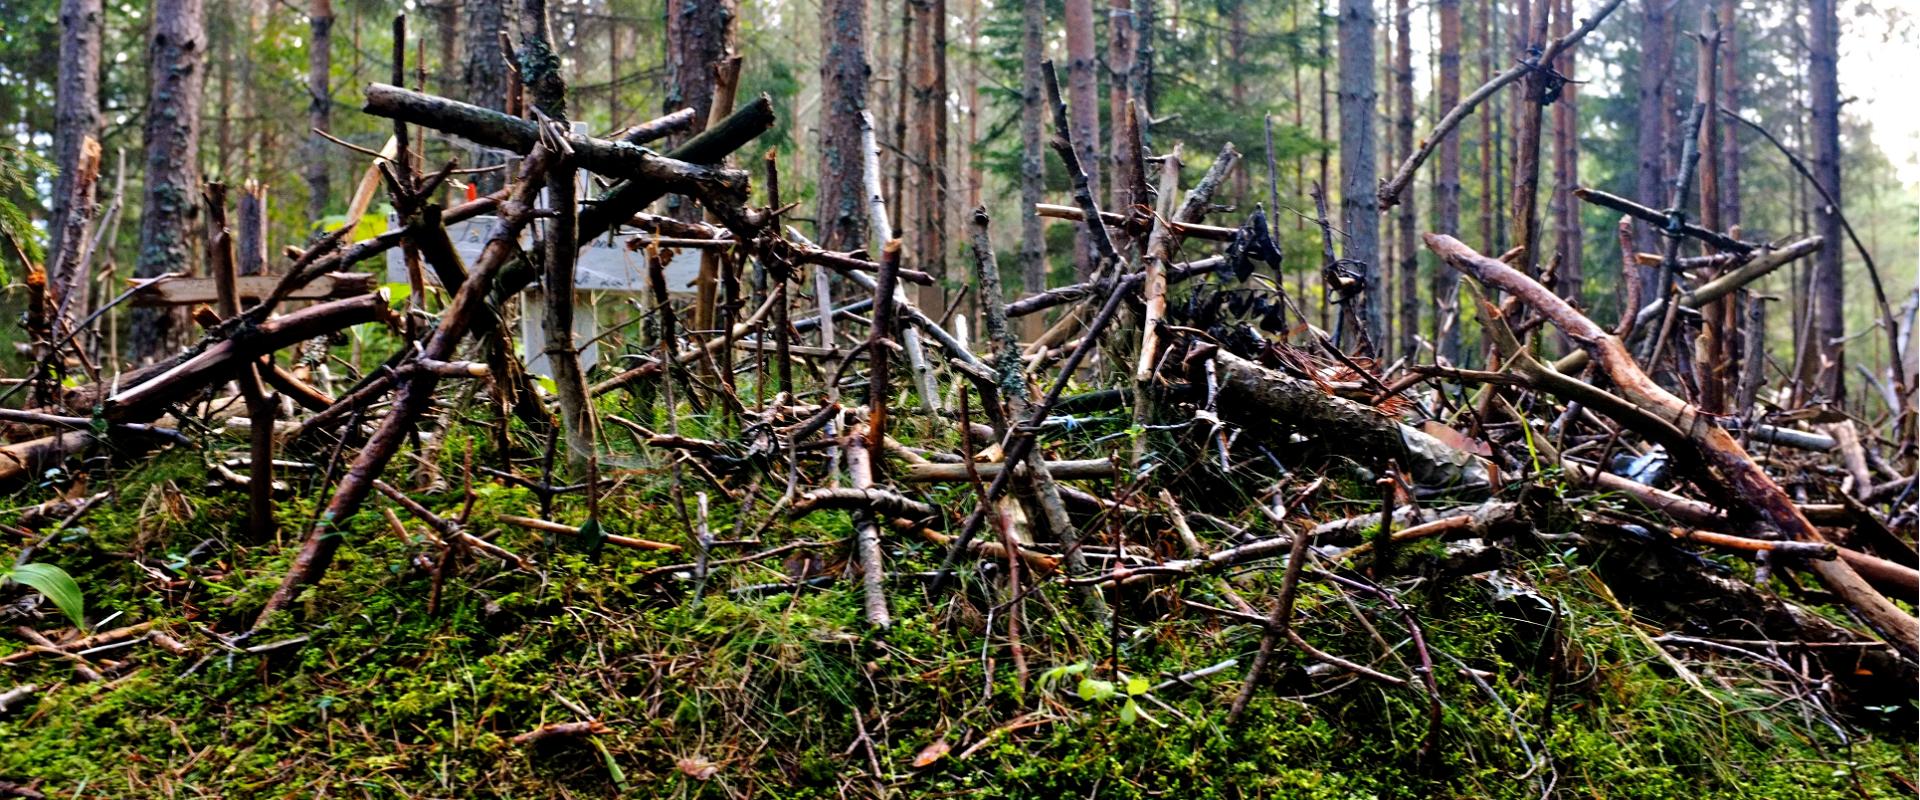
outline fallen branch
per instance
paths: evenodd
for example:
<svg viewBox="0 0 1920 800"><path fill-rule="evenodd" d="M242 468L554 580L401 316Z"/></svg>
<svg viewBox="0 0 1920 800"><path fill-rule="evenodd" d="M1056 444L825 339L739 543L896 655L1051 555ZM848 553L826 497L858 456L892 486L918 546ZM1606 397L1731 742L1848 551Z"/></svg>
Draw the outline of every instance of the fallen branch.
<svg viewBox="0 0 1920 800"><path fill-rule="evenodd" d="M1685 433L1703 461L1714 469L1731 490L1786 536L1805 542L1826 542L1823 536L1772 479L1748 456L1737 440L1707 415L1657 385L1644 373L1622 343L1540 284L1499 261L1485 257L1451 237L1427 233L1425 243L1450 266L1505 291L1539 311L1590 354L1627 399ZM1810 567L1823 583L1891 642L1910 654L1920 654L1920 622L1876 591L1844 559L1812 562Z"/></svg>

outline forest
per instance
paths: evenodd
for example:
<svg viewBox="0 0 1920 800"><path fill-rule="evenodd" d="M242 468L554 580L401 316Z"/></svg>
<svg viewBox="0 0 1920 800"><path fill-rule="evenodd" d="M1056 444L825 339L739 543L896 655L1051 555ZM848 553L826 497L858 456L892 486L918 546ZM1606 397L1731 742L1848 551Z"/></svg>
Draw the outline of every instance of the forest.
<svg viewBox="0 0 1920 800"><path fill-rule="evenodd" d="M1920 65L1920 11L1898 0L18 0L0 10L0 798L753 798L1897 798L1920 794L1920 117L1902 80Z"/></svg>

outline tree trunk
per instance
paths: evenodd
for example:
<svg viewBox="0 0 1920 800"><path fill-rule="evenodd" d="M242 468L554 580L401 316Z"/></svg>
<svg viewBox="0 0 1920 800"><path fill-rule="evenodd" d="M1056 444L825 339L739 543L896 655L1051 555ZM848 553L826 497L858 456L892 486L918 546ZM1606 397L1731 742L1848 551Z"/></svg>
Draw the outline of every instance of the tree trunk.
<svg viewBox="0 0 1920 800"><path fill-rule="evenodd" d="M1247 89L1245 79L1246 67L1247 14L1246 7L1248 0L1228 0L1230 4L1228 41L1230 70L1230 92L1234 114L1248 114ZM1232 201L1237 207L1251 209L1251 169L1241 169L1234 172ZM1109 113L1118 115L1123 110L1125 104L1115 104ZM1115 122L1116 137L1120 126Z"/></svg>
<svg viewBox="0 0 1920 800"><path fill-rule="evenodd" d="M1382 346L1385 327L1384 265L1380 264L1380 216L1374 194L1377 188L1375 112L1378 98L1375 82L1375 31L1377 22L1372 0L1340 0L1338 89L1339 93L1342 228L1346 231L1342 256L1358 263L1357 269L1364 269L1365 293L1354 300L1364 307L1361 315L1367 336L1377 349Z"/></svg>
<svg viewBox="0 0 1920 800"><path fill-rule="evenodd" d="M309 192L307 210L308 220L317 220L324 216L332 193L327 167L327 150L331 145L319 132L330 131L332 97L330 84L331 62L331 31L334 21L331 0L311 0L309 12L308 70L308 125L314 131L307 137L307 152L304 170Z"/></svg>
<svg viewBox="0 0 1920 800"><path fill-rule="evenodd" d="M507 111L508 70L499 35L509 29L503 6L504 0L466 0L467 16L463 78L466 102L498 111ZM482 195L500 190L506 184L503 170L474 173L471 182ZM497 166L505 162L498 152L476 147L466 166L477 167Z"/></svg>
<svg viewBox="0 0 1920 800"><path fill-rule="evenodd" d="M828 0L823 4L821 32L823 49L821 69L822 95L819 128L821 138L817 216L822 246L830 249L849 250L865 246L867 221L861 145L861 115L866 109L870 71L865 50L866 6L864 0Z"/></svg>
<svg viewBox="0 0 1920 800"><path fill-rule="evenodd" d="M53 189L48 229L52 253L65 249L61 245L69 215L94 203L92 186L78 183L85 139L100 136L99 85L103 22L102 0L62 0L59 12L61 34L57 82L55 90L55 162L58 169ZM54 264L47 277L56 279L63 274L62 265Z"/></svg>
<svg viewBox="0 0 1920 800"><path fill-rule="evenodd" d="M1330 95L1328 83L1328 66L1332 63L1328 46L1327 0L1316 0L1317 52L1318 138L1330 146L1320 148L1318 162L1318 185L1322 194L1331 184L1331 122ZM1325 273L1322 269L1322 288L1318 310L1318 323L1323 330L1331 329L1330 319L1331 315L1329 289L1324 280Z"/></svg>
<svg viewBox="0 0 1920 800"><path fill-rule="evenodd" d="M1044 22L1045 0L1024 0L1022 10L1022 105L1020 123L1022 154L1020 163L1021 227L1019 258L1023 289L1028 295L1044 290L1047 283L1047 268L1042 221L1033 211L1035 205L1044 201L1044 177L1045 157L1042 132L1044 111L1042 63L1044 58ZM1030 342L1038 337L1045 325L1044 315L1030 315L1022 320L1022 338Z"/></svg>
<svg viewBox="0 0 1920 800"><path fill-rule="evenodd" d="M1069 59L1068 70L1068 100L1071 112L1072 137L1077 156L1088 178L1090 192L1096 198L1100 196L1101 175L1098 145L1100 138L1097 80L1095 73L1095 36L1092 0L1065 0L1066 47ZM1084 281L1091 276L1091 245L1083 231L1077 234L1075 260L1078 277Z"/></svg>
<svg viewBox="0 0 1920 800"><path fill-rule="evenodd" d="M1521 91L1515 102L1515 168L1511 206L1511 236L1514 246L1522 249L1518 268L1530 277L1537 277L1539 262L1539 224L1537 206L1540 172L1540 152L1545 78L1541 72L1531 70L1521 82ZM1531 53L1544 51L1549 11L1547 0L1532 4L1521 0L1516 21L1516 53Z"/></svg>
<svg viewBox="0 0 1920 800"><path fill-rule="evenodd" d="M1460 0L1439 0L1439 72L1437 88L1439 108L1452 109L1460 101L1461 21ZM1435 231L1458 231L1460 226L1460 142L1457 136L1448 136L1439 143L1438 163L1434 181L1433 216ZM1432 290L1435 310L1434 343L1440 357L1448 363L1459 362L1460 338L1458 311L1458 274L1451 269L1436 267L1433 272Z"/></svg>
<svg viewBox="0 0 1920 800"><path fill-rule="evenodd" d="M1555 163L1555 187L1551 208L1556 224L1557 293L1579 306L1584 280L1581 243L1580 205L1571 196L1571 190L1579 185L1578 166L1579 117L1577 103L1578 84L1569 83L1562 88L1561 96L1554 105ZM1555 37L1562 37L1571 32L1573 25L1572 0L1553 0L1555 4ZM1576 75L1574 49L1569 47L1556 61L1554 68L1563 75Z"/></svg>
<svg viewBox="0 0 1920 800"><path fill-rule="evenodd" d="M1153 46L1155 22L1155 0L1133 0L1133 17L1135 56L1129 79L1129 95L1140 109L1149 111L1156 106L1153 79L1155 50Z"/></svg>
<svg viewBox="0 0 1920 800"><path fill-rule="evenodd" d="M1720 106L1738 113L1740 109L1739 61L1737 13L1737 0L1719 0L1719 23L1722 39L1721 51ZM1720 148L1721 214L1723 222L1731 227L1741 223L1740 172L1741 149L1738 134L1740 125L1728 126L1721 137Z"/></svg>
<svg viewBox="0 0 1920 800"><path fill-rule="evenodd" d="M946 160L947 118L946 0L907 0L915 15L913 26L914 72L912 79L913 98L909 144L915 175L913 198L895 198L895 202L907 202L911 214L901 213L901 218L911 221L898 235L912 238L905 254L910 267L933 274L936 284L916 288L918 306L938 319L944 311L944 261L947 249L946 220L949 180Z"/></svg>
<svg viewBox="0 0 1920 800"><path fill-rule="evenodd" d="M1640 34L1637 85L1638 128L1637 133L1637 200L1653 205L1663 205L1667 195L1665 160L1667 78L1671 65L1671 29L1668 18L1669 0L1644 0L1644 12ZM1639 272L1641 304L1651 302L1661 297L1657 270L1643 270ZM1640 225L1636 227L1636 247L1643 252L1659 252L1658 233L1647 226Z"/></svg>
<svg viewBox="0 0 1920 800"><path fill-rule="evenodd" d="M1809 7L1811 107L1815 178L1833 198L1833 205L1819 204L1814 211L1815 232L1827 242L1818 257L1811 289L1815 307L1813 329L1815 334L1807 344L1811 351L1802 364L1807 386L1817 386L1826 399L1836 403L1844 398L1844 277L1842 272L1845 241L1840 220L1842 194L1838 80L1837 76L1838 18L1835 0L1811 0Z"/></svg>
<svg viewBox="0 0 1920 800"><path fill-rule="evenodd" d="M676 147L705 129L714 99L715 85L714 70L728 55L733 39L737 16L731 0L667 0L665 41L666 49L667 90L662 111L667 114L690 106L694 111L694 125L669 141ZM682 201L675 208L677 218L689 220L699 219L699 211L692 203Z"/></svg>
<svg viewBox="0 0 1920 800"><path fill-rule="evenodd" d="M139 249L135 273L140 278L191 268L193 232L199 193L197 151L206 41L203 29L203 5L201 0L155 0L151 6L152 18L148 53L150 92L143 132L146 150L146 187L143 195ZM172 317L165 309L135 309L130 341L135 360L160 353L171 332Z"/></svg>
<svg viewBox="0 0 1920 800"><path fill-rule="evenodd" d="M1111 0L1109 11L1108 71L1109 77L1109 114L1113 121L1110 133L1110 210L1125 214L1133 204L1145 200L1131 198L1131 189L1138 177L1131 174L1135 154L1128 153L1126 125L1120 117L1126 113L1128 101L1131 97L1131 82L1136 60L1136 43L1131 0Z"/></svg>
<svg viewBox="0 0 1920 800"><path fill-rule="evenodd" d="M1725 229L1721 217L1718 148L1720 133L1719 114L1713 106L1719 96L1717 61L1720 42L1715 9L1702 6L1701 12L1701 36L1697 67L1696 95L1705 105L1697 135L1699 183L1699 210L1702 227L1716 231ZM1696 352L1695 369L1698 405L1709 414L1726 414L1732 375L1730 360L1739 352L1732 346L1732 299L1723 298L1703 307L1701 332L1695 341ZM1711 277L1714 272L1710 267L1701 277Z"/></svg>
<svg viewBox="0 0 1920 800"><path fill-rule="evenodd" d="M1417 223L1416 205L1413 193L1408 193L1398 209L1397 235L1398 277L1398 356L1416 359L1419 328L1418 277L1418 246L1415 239ZM1402 159L1412 154L1414 145L1413 82L1410 13L1408 0L1395 0L1395 90L1397 97L1396 152Z"/></svg>

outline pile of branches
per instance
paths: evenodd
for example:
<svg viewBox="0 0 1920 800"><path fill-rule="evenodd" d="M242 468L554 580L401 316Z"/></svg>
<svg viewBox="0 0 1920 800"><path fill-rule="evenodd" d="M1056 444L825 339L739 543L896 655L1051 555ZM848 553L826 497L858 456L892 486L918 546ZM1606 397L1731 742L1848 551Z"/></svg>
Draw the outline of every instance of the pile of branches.
<svg viewBox="0 0 1920 800"><path fill-rule="evenodd" d="M984 209L971 217L973 266L984 348L911 301L901 282L922 282L889 229L870 124L865 168L877 254L826 250L783 223L776 161L768 159L766 203L750 202L748 174L723 162L774 123L770 100L756 98L663 155L641 145L688 125L685 111L604 139L568 133L553 72L529 68L542 52L537 39L521 57L532 105L516 116L380 83L368 88L366 112L394 120L399 142L417 125L520 155L506 189L447 209L434 200L455 165L419 175L404 154L378 164L402 225L365 242L334 234L295 252L254 297L243 290L229 234L218 190L210 192L212 273L219 295L199 343L147 367L56 391L77 333L99 318L60 322L58 292L37 297L39 363L28 408L0 412L9 429L5 477L33 476L105 443L122 459L157 446L200 446L217 417L245 428L253 446L225 475L251 493L250 536L272 541L276 455L306 455L331 492L254 627L274 621L323 576L373 494L427 523L445 554L485 552L511 570L537 567L384 482L403 445L481 398L494 410L502 463L479 471L536 493L546 514L505 522L624 547L687 551L691 561L653 570L659 582L692 581L696 598L714 570L808 550L845 550L843 575L857 576L869 625L886 630L902 605L945 603L954 590L998 586L997 625L1025 679L1020 633L1029 598L1049 583L1071 589L1088 613L1104 618L1155 603L1255 623L1265 632L1232 713L1244 707L1277 649L1292 646L1325 670L1424 692L1439 723L1438 666L1396 581L1407 574L1461 574L1499 567L1507 551L1546 546L1591 549L1616 593L1673 629L1652 645L1684 674L1682 659L1753 658L1819 693L1878 701L1911 694L1920 625L1898 602L1920 591L1911 539L1916 500L1911 439L1889 443L1837 412L1792 408L1705 414L1628 347L1629 334L1672 336L1675 311L1701 308L1826 245L1818 237L1771 247L1689 225L1667 231L1717 248L1718 276L1660 299L1608 329L1525 272L1440 233L1425 245L1466 281L1489 345L1485 368L1375 361L1355 317L1365 265L1336 258L1322 201L1323 272L1344 322L1332 334L1313 327L1284 288L1263 209L1236 225L1207 224L1215 193L1241 161L1230 144L1183 194L1178 153L1148 154L1135 113L1120 114L1133 157L1127 209L1099 208L1068 132L1066 106L1048 67L1055 151L1068 170L1074 202L1030 211L1082 223L1094 265L1088 281L1005 302ZM624 371L589 385L574 346L553 347L557 423L507 342L508 300L537 280L544 286L552 341L570 342L573 262L582 243L621 229L645 230L658 344ZM605 492L596 440L611 423L670 458L676 477L703 485L685 544L645 541L550 519L555 496ZM1368 599L1409 632L1417 658L1405 676L1318 647L1294 627L1294 595L1303 579ZM388 325L406 343L380 366L339 392L269 357L359 325ZM451 297L435 315L415 295L399 317L378 293L324 299L314 285L402 246L417 289L428 269ZM750 544L783 521L830 509L851 513L850 542L790 542L723 559L716 549ZM664 288L664 262L673 247L712 252L697 324L684 326ZM1379 499L1379 511L1326 521L1313 508L1335 476L1355 478ZM623 390L665 399L668 431L597 411L593 397ZM1225 575L1262 562L1286 565L1275 603L1249 602ZM484 213L499 219L480 257L465 264L445 226ZM673 425L680 402L712 409L735 422L721 438L687 436ZM509 416L550 441L536 477L510 459ZM1088 413L1129 411L1131 436L1090 443L1072 435ZM902 574L902 534L936 545L942 557L931 571ZM738 503L733 541L717 538L707 519L708 490ZM669 193L699 204L707 221L660 218L645 209ZM961 515L921 490L938 482L966 486L976 502ZM1706 550L1755 560L1758 578L1747 583L1696 553ZM1009 320L1053 310L1058 320L1030 342L1017 342ZM576 211L575 171L610 180L612 189ZM1443 538L1446 556L1414 566L1408 543ZM807 568L781 591L799 591L836 575ZM813 311L796 321L790 310L811 277ZM231 384L247 414L212 412ZM1539 355L1553 330L1568 344L1557 361ZM818 376L811 392L795 386L795 366ZM542 218L537 246L523 248L521 232ZM755 511L763 486L783 487L769 507ZM832 276L859 298L838 307ZM556 482L556 453L580 483ZM1851 624L1807 610L1831 603ZM282 420L282 398L304 410ZM759 374L748 398L739 375ZM894 403L907 384L916 403Z"/></svg>

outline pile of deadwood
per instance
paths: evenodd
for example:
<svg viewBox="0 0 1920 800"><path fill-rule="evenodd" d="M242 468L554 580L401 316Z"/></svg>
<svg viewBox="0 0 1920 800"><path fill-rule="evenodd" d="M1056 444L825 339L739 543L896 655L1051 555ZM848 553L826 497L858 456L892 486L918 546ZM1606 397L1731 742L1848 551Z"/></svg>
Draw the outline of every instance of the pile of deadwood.
<svg viewBox="0 0 1920 800"><path fill-rule="evenodd" d="M766 160L767 202L750 203L748 173L724 161L774 123L767 97L748 102L665 154L640 146L687 126L685 111L605 139L389 85L368 88L366 113L444 133L519 155L504 190L449 208L435 201L454 166L419 175L402 155L377 162L401 224L364 242L336 234L287 252L271 278L241 277L234 243L259 239L255 228L230 233L218 189L209 193L212 308L195 312L204 332L194 346L109 379L74 346L114 303L198 285L186 274L145 281L87 316L63 315L57 287L35 296L38 369L7 411L4 475L19 480L94 454L130 461L158 447L206 447L227 427L248 432L250 453L217 469L251 494L253 541L272 542L275 464L310 464L326 499L258 626L319 580L372 496L395 527L404 513L429 525L444 565L464 552L489 555L505 569L541 568L386 482L409 442L434 461L429 434L477 406L491 409L502 463L470 466L467 478L531 487L549 512L555 496L584 492L590 508L614 480L600 473L596 436L630 435L662 453L700 499L684 542L646 542L545 515L504 521L623 547L685 550L690 562L656 569L657 580L703 589L711 570L813 550L841 568L796 575L780 591L857 580L870 624L886 629L897 609L943 603L956 590L1011 597L990 628L1025 671L1018 631L1033 588L1059 585L1096 615L1133 613L1145 597L1180 598L1177 608L1264 625L1262 648L1245 669L1243 703L1275 649L1293 647L1331 672L1432 692L1435 664L1398 589L1400 576L1481 573L1539 547L1588 553L1609 592L1667 631L1648 646L1683 675L1704 659L1755 661L1810 697L1909 698L1920 634L1909 603L1917 593L1912 423L1906 400L1882 432L1830 409L1784 407L1761 385L1735 414L1706 414L1675 393L1671 369L1651 375L1629 341L1688 337L1697 310L1832 242L1759 243L1687 225L1673 230L1714 248L1712 279L1693 281L1609 329L1526 274L1447 235L1428 234L1425 245L1466 281L1488 347L1482 368L1372 360L1351 311L1362 300L1327 236L1325 278L1342 300L1340 340L1310 324L1276 278L1279 258L1258 211L1236 225L1207 225L1214 192L1240 163L1230 144L1184 193L1176 154L1147 157L1136 114L1120 115L1133 146L1130 209L1099 209L1066 132L1067 109L1053 85L1054 148L1073 180L1073 203L1032 212L1082 222L1092 255L1091 279L1005 303L984 210L970 219L980 342L911 301L902 283L921 282L888 227L870 124L865 151L875 252L824 250L784 223L775 159ZM570 348L552 350L557 391L544 400L507 341L512 297L542 282L551 327L567 333L572 264L581 242L637 229L657 287L673 249L710 252L704 331L656 287L650 310L654 345L618 373L587 383ZM1409 630L1420 660L1407 676L1317 647L1293 627L1295 589L1304 578L1364 597ZM313 342L357 325L388 326L406 343L350 384L329 385L301 354ZM705 439L594 411L593 396L622 391L733 421ZM447 291L434 313L417 291L400 314L354 268L396 247ZM856 531L847 542L764 541L781 522L824 510L849 511ZM498 218L490 241L471 263L454 251L446 225L480 215ZM1277 602L1242 597L1234 576L1257 564L1286 565ZM1380 509L1328 522L1315 502L1356 482ZM648 207L671 193L699 204L706 222L652 215ZM710 492L739 507L731 540L706 524ZM576 169L599 175L610 188L585 205L571 198ZM903 571L908 543L945 554L934 571ZM1074 431L1102 413L1133 434L1097 440ZM96 496L38 513L43 528L74 520ZM1757 581L1740 580L1707 552L1757 561ZM1013 321L1045 312L1057 321L1019 343ZM546 439L544 455L510 440L507 419ZM966 487L961 509L932 501L937 483ZM545 233L525 248L520 233L537 217ZM69 655L93 638L42 646ZM1444 539L1444 556L1409 542ZM67 369L87 375L60 389Z"/></svg>

